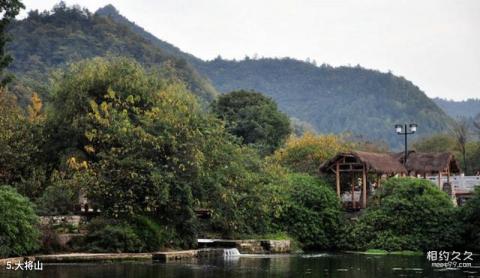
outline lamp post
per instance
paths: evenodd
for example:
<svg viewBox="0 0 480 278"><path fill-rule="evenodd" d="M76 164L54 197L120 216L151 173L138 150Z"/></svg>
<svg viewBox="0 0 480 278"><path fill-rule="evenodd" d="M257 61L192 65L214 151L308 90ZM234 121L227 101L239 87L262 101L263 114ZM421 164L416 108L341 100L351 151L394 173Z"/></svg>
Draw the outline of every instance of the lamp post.
<svg viewBox="0 0 480 278"><path fill-rule="evenodd" d="M404 161L404 165L406 164L408 155L408 145L407 136L415 133L417 130L418 125L413 123L409 124L405 124L403 125L399 124L395 125L395 130L398 135L404 135L405 145Z"/></svg>

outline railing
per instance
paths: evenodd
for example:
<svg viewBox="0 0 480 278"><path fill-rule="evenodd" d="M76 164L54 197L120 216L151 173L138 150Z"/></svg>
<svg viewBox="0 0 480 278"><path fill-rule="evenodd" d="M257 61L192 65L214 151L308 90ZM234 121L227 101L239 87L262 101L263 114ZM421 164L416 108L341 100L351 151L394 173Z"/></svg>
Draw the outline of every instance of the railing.
<svg viewBox="0 0 480 278"><path fill-rule="evenodd" d="M480 176L450 176L449 180L451 184L453 187L453 192L455 195L464 194L472 194L475 189L475 187L479 187L480 185ZM438 182L438 176L428 176L429 177L425 178L437 184ZM447 177L442 175L441 180L441 184L447 183Z"/></svg>

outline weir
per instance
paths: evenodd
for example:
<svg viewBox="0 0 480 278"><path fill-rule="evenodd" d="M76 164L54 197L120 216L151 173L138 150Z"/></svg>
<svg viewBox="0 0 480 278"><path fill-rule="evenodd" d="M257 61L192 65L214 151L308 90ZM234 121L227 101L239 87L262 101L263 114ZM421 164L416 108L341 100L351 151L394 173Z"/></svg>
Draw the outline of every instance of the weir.
<svg viewBox="0 0 480 278"><path fill-rule="evenodd" d="M236 257L240 256L240 253L238 249L236 248L230 248L228 249L223 249L224 251L224 257Z"/></svg>

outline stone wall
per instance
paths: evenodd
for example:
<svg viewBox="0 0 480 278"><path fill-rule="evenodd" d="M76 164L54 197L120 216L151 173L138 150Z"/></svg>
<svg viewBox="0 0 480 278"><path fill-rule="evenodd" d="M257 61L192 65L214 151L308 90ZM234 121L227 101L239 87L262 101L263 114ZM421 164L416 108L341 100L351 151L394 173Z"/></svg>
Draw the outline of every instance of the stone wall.
<svg viewBox="0 0 480 278"><path fill-rule="evenodd" d="M87 220L85 216L75 215L67 215L63 216L61 215L59 216L41 216L40 219L40 224L43 225L70 225L78 228L81 224L86 223L86 219Z"/></svg>
<svg viewBox="0 0 480 278"><path fill-rule="evenodd" d="M291 244L290 240L212 240L211 242L205 243L200 247L226 248L237 248L241 254L268 254L291 253Z"/></svg>

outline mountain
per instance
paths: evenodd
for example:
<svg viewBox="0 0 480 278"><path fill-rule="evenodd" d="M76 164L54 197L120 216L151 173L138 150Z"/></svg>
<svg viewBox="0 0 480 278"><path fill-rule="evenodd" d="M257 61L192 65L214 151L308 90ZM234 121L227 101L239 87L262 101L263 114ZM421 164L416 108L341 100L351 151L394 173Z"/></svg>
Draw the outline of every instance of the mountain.
<svg viewBox="0 0 480 278"><path fill-rule="evenodd" d="M167 54L171 56L179 58L184 59L188 62L193 65L203 63L203 61L191 54L184 52L177 47L171 44L156 37L125 17L121 15L117 9L113 5L109 4L102 8L98 9L95 13L95 15L103 16L111 18L114 21L122 24L129 27L133 31L154 45L160 48Z"/></svg>
<svg viewBox="0 0 480 278"><path fill-rule="evenodd" d="M416 86L404 78L360 67L332 67L327 65L317 66L309 63L287 58L282 59L248 59L241 61L229 61L218 59L206 63L198 70L210 78L216 88L223 93L241 88L257 90L270 96L278 102L279 107L290 115L313 125L318 132L325 133L336 133L349 132L369 140L385 140L392 146L399 146L403 140L393 132L394 125L398 123L409 123L414 122L419 125L418 135L427 134L444 130L451 119L431 100Z"/></svg>
<svg viewBox="0 0 480 278"><path fill-rule="evenodd" d="M51 71L65 66L73 62L98 56L124 56L133 58L148 68L159 69L159 72L169 78L182 80L188 86L190 90L207 102L211 101L218 93L206 78L204 78L184 59L171 54L169 50L153 45L149 40L138 34L138 30L132 30L128 27L107 17L91 13L87 10L76 7L68 7L62 2L54 7L52 11L41 12L31 11L26 19L14 22L8 30L12 35L12 40L8 45L8 52L13 56L14 60L9 70L16 74L18 78L28 83L43 82L48 79Z"/></svg>
<svg viewBox="0 0 480 278"><path fill-rule="evenodd" d="M157 38L121 15L113 6L109 5L95 12L123 24L157 46L168 51L172 55L189 61L199 72L208 77L221 94L239 89L249 89L261 92L273 98L282 110L292 117L312 125L319 133L350 133L355 137L376 141L385 141L393 147L401 145L402 141L393 131L395 123L416 122L420 126L418 134L423 135L445 130L451 119L416 86L404 78L359 67L340 67L336 68L326 65L318 67L310 63L291 59L246 59L242 61L229 61L218 58L212 61L203 61Z"/></svg>
<svg viewBox="0 0 480 278"><path fill-rule="evenodd" d="M449 115L454 118L464 117L467 118L474 118L475 116L480 114L480 99L468 99L464 101L458 101L450 100L439 98L434 98L433 101Z"/></svg>
<svg viewBox="0 0 480 278"><path fill-rule="evenodd" d="M383 141L394 147L400 146L403 140L393 132L394 124L415 122L419 124L418 135L440 132L446 129L451 120L443 111L416 86L405 78L360 67L333 67L326 65L317 66L310 63L287 58L281 59L247 59L240 61L232 61L220 59L205 61L183 51L171 44L157 38L123 16L110 4L92 14L86 10L67 7L60 4L50 12L30 12L28 18L17 22L11 28L14 39L9 48L15 59L11 70L19 74L23 79L34 80L44 80L50 70L84 58L97 56L118 55L132 57L147 66L167 68L186 82L193 91L207 101L214 98L217 90L223 93L239 89L249 89L261 92L273 98L282 110L299 122L308 123L319 133L349 133L353 138L357 137L371 141Z"/></svg>

